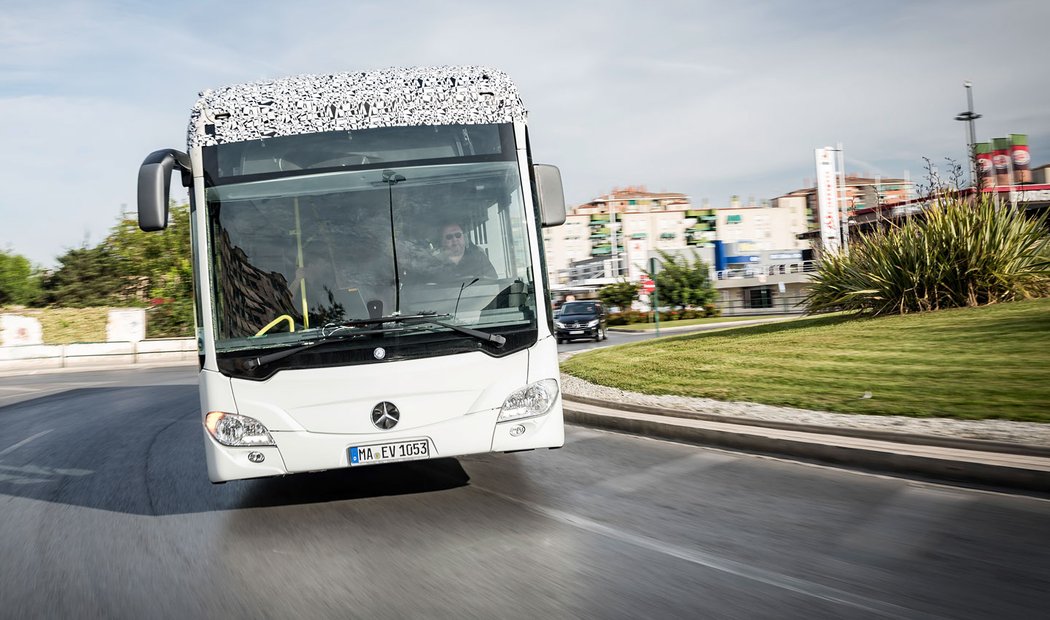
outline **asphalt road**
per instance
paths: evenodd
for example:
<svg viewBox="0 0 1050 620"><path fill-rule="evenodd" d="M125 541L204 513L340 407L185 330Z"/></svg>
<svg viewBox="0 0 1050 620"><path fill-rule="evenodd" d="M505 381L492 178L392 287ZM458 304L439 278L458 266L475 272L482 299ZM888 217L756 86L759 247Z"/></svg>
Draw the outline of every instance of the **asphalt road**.
<svg viewBox="0 0 1050 620"><path fill-rule="evenodd" d="M1043 618L1050 603L1050 501L916 482L572 427L563 450L439 460L211 486L206 479L193 366L0 378L0 618L65 617L542 618Z"/></svg>

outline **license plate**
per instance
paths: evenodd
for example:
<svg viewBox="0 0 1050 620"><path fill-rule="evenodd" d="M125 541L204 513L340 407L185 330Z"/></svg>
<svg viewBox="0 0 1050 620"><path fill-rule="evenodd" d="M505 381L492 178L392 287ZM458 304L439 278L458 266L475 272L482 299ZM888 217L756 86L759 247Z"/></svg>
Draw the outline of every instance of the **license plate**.
<svg viewBox="0 0 1050 620"><path fill-rule="evenodd" d="M429 442L424 439L399 442L351 447L348 450L350 466L377 464L381 463L429 458Z"/></svg>
<svg viewBox="0 0 1050 620"><path fill-rule="evenodd" d="M585 333L582 331L584 330L573 330L569 331L570 336L571 335L577 335Z"/></svg>

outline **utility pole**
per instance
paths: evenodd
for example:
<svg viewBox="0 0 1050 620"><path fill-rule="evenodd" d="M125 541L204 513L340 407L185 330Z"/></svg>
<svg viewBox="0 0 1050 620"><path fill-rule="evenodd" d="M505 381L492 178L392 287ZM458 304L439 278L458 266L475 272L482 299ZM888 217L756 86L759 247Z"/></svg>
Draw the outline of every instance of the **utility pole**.
<svg viewBox="0 0 1050 620"><path fill-rule="evenodd" d="M974 121L983 115L974 113L973 108L972 85L971 81L965 81L964 86L966 90L968 107L967 111L959 113L954 119L958 121L964 121L968 123L968 156L971 179L971 184L974 188L978 186L978 181L975 157L975 146L976 142Z"/></svg>
<svg viewBox="0 0 1050 620"><path fill-rule="evenodd" d="M846 175L842 143L838 143L836 150L836 158L838 170L840 225L841 251L848 256L849 252L849 212L847 194Z"/></svg>

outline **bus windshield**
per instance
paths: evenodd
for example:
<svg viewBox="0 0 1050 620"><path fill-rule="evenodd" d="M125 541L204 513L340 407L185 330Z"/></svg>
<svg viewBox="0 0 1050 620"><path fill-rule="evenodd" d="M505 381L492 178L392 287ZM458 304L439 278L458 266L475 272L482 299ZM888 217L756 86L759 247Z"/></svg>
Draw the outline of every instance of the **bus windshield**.
<svg viewBox="0 0 1050 620"><path fill-rule="evenodd" d="M443 317L441 321L491 333L531 333L535 339L535 294L522 185L511 144L495 153L443 152L431 144L417 162L400 155L400 161L371 162L357 154L342 163L297 170L286 164L253 174L215 174L205 192L209 224L216 351L221 353L292 346L317 339L319 334L352 321L420 314ZM463 334L436 323L391 324L389 331L371 326L360 347L394 346L415 339L426 340L425 356L464 350ZM269 148L271 158L279 162L299 147L293 138L283 138L285 151ZM319 135L345 140L342 134L310 134L311 154L326 149ZM217 154L213 161L224 162L223 144ZM430 138L430 128L411 128ZM353 339L339 346L354 347ZM232 165L226 170L244 171Z"/></svg>

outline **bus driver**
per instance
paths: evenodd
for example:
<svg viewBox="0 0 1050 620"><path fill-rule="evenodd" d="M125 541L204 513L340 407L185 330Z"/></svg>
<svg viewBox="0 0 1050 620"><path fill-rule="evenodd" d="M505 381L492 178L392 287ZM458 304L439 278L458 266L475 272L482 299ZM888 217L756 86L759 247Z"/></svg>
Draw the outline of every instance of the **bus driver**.
<svg viewBox="0 0 1050 620"><path fill-rule="evenodd" d="M457 223L448 223L441 228L440 235L440 254L445 263L445 268L449 277L460 279L471 278L496 279L496 273L494 268L483 250L469 241L466 237L461 225Z"/></svg>

